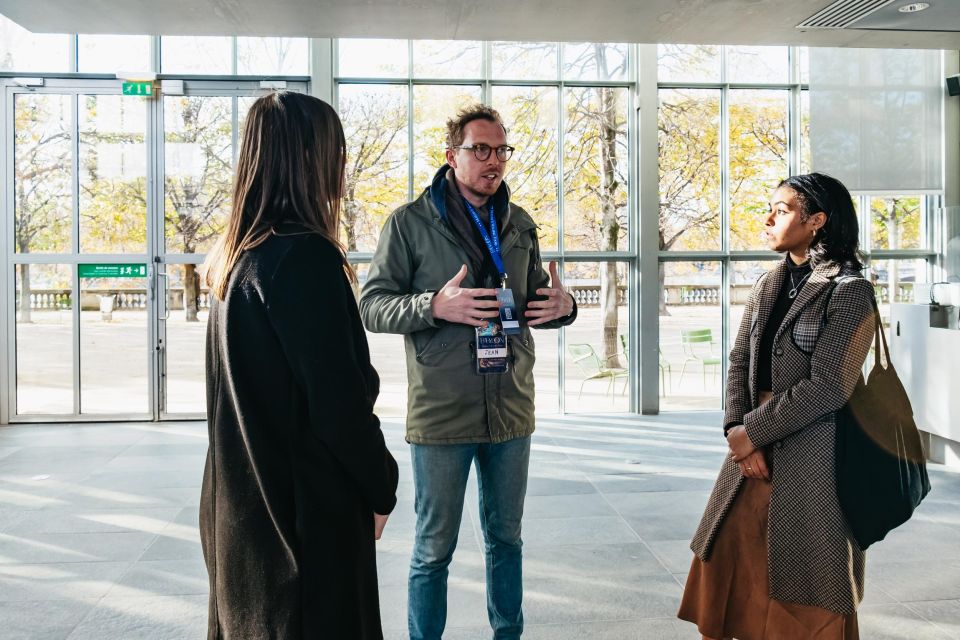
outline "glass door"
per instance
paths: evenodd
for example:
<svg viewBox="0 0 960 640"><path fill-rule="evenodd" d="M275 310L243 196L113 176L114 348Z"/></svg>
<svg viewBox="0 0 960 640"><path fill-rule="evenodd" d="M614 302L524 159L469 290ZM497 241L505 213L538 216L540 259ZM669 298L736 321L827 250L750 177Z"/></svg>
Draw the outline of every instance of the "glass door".
<svg viewBox="0 0 960 640"><path fill-rule="evenodd" d="M103 81L47 81L42 88L7 88L8 132L6 155L6 216L9 264L7 290L13 292L9 393L13 417L24 419L86 418L148 419L154 417L153 366L148 353L151 341L151 272L149 268L149 192L150 104L141 98L121 95L119 83Z"/></svg>
<svg viewBox="0 0 960 640"><path fill-rule="evenodd" d="M158 290L165 292L158 309L159 409L161 419L200 417L205 413L204 350L210 293L200 277L199 266L225 226L232 204L232 176L241 138L245 115L253 101L263 92L257 83L194 81L185 83L184 95L165 95L160 104L163 134L159 158L162 169L162 223L156 226ZM304 83L287 83L290 90L307 91Z"/></svg>
<svg viewBox="0 0 960 640"><path fill-rule="evenodd" d="M5 379L11 422L109 419L140 420L202 418L205 412L204 347L209 294L197 271L228 217L232 198L232 177L245 112L262 90L258 82L185 81L180 95L124 96L116 80L46 80L43 87L6 86L5 205L5 284L10 345ZM288 83L288 89L306 91L306 83Z"/></svg>

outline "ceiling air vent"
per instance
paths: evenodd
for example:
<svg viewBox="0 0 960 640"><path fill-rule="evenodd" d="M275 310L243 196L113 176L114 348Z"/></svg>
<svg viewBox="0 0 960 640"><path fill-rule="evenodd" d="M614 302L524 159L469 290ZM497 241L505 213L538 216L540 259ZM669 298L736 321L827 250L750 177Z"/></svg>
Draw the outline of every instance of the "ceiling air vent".
<svg viewBox="0 0 960 640"><path fill-rule="evenodd" d="M837 0L801 23L795 28L802 29L841 29L848 28L856 22L894 1L892 0Z"/></svg>

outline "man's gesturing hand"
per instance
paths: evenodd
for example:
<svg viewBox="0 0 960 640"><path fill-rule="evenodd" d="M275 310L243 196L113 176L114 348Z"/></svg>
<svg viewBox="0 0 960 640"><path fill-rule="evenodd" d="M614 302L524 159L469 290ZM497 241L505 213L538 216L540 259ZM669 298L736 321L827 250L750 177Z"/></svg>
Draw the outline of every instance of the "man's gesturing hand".
<svg viewBox="0 0 960 640"><path fill-rule="evenodd" d="M568 316L573 312L574 304L573 298L563 287L558 273L556 261L550 261L549 268L551 279L550 288L537 289L536 295L545 296L546 300L529 302L525 314L530 319L527 324L531 326L542 324L560 318Z"/></svg>
<svg viewBox="0 0 960 640"><path fill-rule="evenodd" d="M500 303L496 300L479 300L478 298L496 295L496 289L488 288L461 288L460 284L467 275L467 266L463 265L456 275L443 286L434 296L431 302L433 317L451 322L475 326L484 326L487 318L498 318Z"/></svg>

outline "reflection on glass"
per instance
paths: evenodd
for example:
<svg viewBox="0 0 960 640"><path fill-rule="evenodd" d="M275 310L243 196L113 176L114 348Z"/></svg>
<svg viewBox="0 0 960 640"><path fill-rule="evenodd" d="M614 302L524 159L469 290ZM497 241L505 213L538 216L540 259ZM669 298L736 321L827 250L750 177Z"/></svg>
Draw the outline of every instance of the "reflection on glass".
<svg viewBox="0 0 960 640"><path fill-rule="evenodd" d="M595 81L621 81L627 79L628 65L628 45L619 43L566 43L564 46L563 77L568 80Z"/></svg>
<svg viewBox="0 0 960 640"><path fill-rule="evenodd" d="M721 65L720 46L714 45L684 45L662 44L658 46L658 80L662 82L720 82Z"/></svg>
<svg viewBox="0 0 960 640"><path fill-rule="evenodd" d="M810 128L810 110L809 91L803 89L800 96L800 143L801 147L800 152L800 174L810 173L812 164L811 159Z"/></svg>
<svg viewBox="0 0 960 640"><path fill-rule="evenodd" d="M885 324L889 325L891 303L912 303L917 302L914 291L914 284L928 282L928 266L925 260L918 259L914 260L871 260L863 273L874 285L874 290L882 318ZM920 300L921 304L927 300Z"/></svg>
<svg viewBox="0 0 960 640"><path fill-rule="evenodd" d="M15 298L16 310L15 342L16 382L16 411L17 415L32 414L70 414L74 413L73 394L73 347L72 279L70 267L66 265L19 264L15 266L16 284Z"/></svg>
<svg viewBox="0 0 960 640"><path fill-rule="evenodd" d="M146 102L141 98L116 95L80 95L79 126L79 143L80 244L82 252L103 253L146 252Z"/></svg>
<svg viewBox="0 0 960 640"><path fill-rule="evenodd" d="M167 265L168 287L166 294L166 311L164 347L164 380L166 395L166 412L174 414L185 413L202 413L206 410L205 399L204 357L205 335L211 294L199 277L196 264L183 265Z"/></svg>
<svg viewBox="0 0 960 640"><path fill-rule="evenodd" d="M558 234L557 125L557 111L558 89L554 87L510 87L494 86L493 91L493 105L500 113L506 125L508 142L517 149L508 164L505 179L511 189L512 201L525 209L539 226L541 249L548 251L558 249Z"/></svg>
<svg viewBox="0 0 960 640"><path fill-rule="evenodd" d="M762 237L763 221L769 206L769 199L778 182L788 175L787 139L788 123L788 92L775 90L731 90L729 111L730 143L729 171L730 175L730 234L732 248L736 250L766 249L767 245Z"/></svg>
<svg viewBox="0 0 960 640"><path fill-rule="evenodd" d="M383 77L408 77L408 45L406 40L372 39L338 39L338 77L376 78Z"/></svg>
<svg viewBox="0 0 960 640"><path fill-rule="evenodd" d="M565 92L566 127L564 142L564 247L569 250L614 251L627 249L628 197L627 89L599 87L595 88L571 88Z"/></svg>
<svg viewBox="0 0 960 640"><path fill-rule="evenodd" d="M16 253L53 253L70 251L72 192L71 178L73 131L74 124L70 96L47 94L20 94L15 97L14 130L14 245Z"/></svg>
<svg viewBox="0 0 960 640"><path fill-rule="evenodd" d="M346 85L339 89L339 112L345 131L347 147L347 166L341 216L341 236L348 251L373 251L384 222L389 214L408 199L408 181L407 164L408 86Z"/></svg>
<svg viewBox="0 0 960 640"><path fill-rule="evenodd" d="M129 35L89 35L79 34L78 39L78 68L79 72L98 73L115 73L119 71L150 71L152 67L150 54L151 44L151 36Z"/></svg>
<svg viewBox="0 0 960 640"><path fill-rule="evenodd" d="M33 34L4 16L0 15L0 71L59 72L70 72L70 36L63 34Z"/></svg>
<svg viewBox="0 0 960 640"><path fill-rule="evenodd" d="M148 333L147 329L148 297L146 277L90 278L80 278L80 396L81 414L142 414L149 412L148 389Z"/></svg>
<svg viewBox="0 0 960 640"><path fill-rule="evenodd" d="M666 389L662 389L661 410L719 409L722 405L722 384L725 373L722 369L722 344L721 265L716 262L669 262L660 264L661 282L660 329L660 366L666 377Z"/></svg>
<svg viewBox="0 0 960 640"><path fill-rule="evenodd" d="M799 81L805 84L809 83L809 47L798 47L799 63Z"/></svg>
<svg viewBox="0 0 960 640"><path fill-rule="evenodd" d="M371 361L380 378L380 392L374 410L379 417L398 417L405 416L407 411L407 392L408 384L403 335L398 334L366 332L370 353ZM354 264L357 273L359 289L365 284L369 268L369 264Z"/></svg>
<svg viewBox="0 0 960 640"><path fill-rule="evenodd" d="M417 85L413 87L414 95L414 189L415 195L422 189L429 185L435 171L445 163L446 133L446 121L454 118L459 110L479 102L481 97L480 86Z"/></svg>
<svg viewBox="0 0 960 640"><path fill-rule="evenodd" d="M216 36L162 36L161 41L161 71L165 74L231 75L233 71L233 63L232 38Z"/></svg>
<svg viewBox="0 0 960 640"><path fill-rule="evenodd" d="M721 217L720 122L720 92L716 90L676 89L661 89L659 93L659 132L660 250L719 250L721 243L720 227Z"/></svg>
<svg viewBox="0 0 960 640"><path fill-rule="evenodd" d="M565 329L566 354L564 391L566 411L571 412L604 412L627 411L629 407L629 389L628 352L631 342L629 334L628 289L627 269L624 263L607 262L597 263L568 263L564 264L563 279L565 286L577 301L578 315L576 322ZM542 333L536 333L538 339Z"/></svg>
<svg viewBox="0 0 960 640"><path fill-rule="evenodd" d="M870 199L871 216L871 249L917 249L925 246L924 196L899 195L898 196L876 197Z"/></svg>
<svg viewBox="0 0 960 640"><path fill-rule="evenodd" d="M480 78L482 74L482 50L481 41L428 40L413 40L413 74L415 78Z"/></svg>
<svg viewBox="0 0 960 640"><path fill-rule="evenodd" d="M164 98L165 137L164 144L166 251L173 253L202 253L208 250L224 227L231 207L234 150L232 144L233 99L227 97L171 96Z"/></svg>
<svg viewBox="0 0 960 640"><path fill-rule="evenodd" d="M786 83L790 80L789 72L788 47L784 46L767 47L763 46L729 46L727 50L727 82Z"/></svg>
<svg viewBox="0 0 960 640"><path fill-rule="evenodd" d="M242 75L309 75L309 63L308 42L307 38L260 37L237 37L237 74Z"/></svg>
<svg viewBox="0 0 960 640"><path fill-rule="evenodd" d="M558 78L557 59L557 44L541 42L492 42L491 46L492 54L492 77L496 79L537 80L546 80Z"/></svg>

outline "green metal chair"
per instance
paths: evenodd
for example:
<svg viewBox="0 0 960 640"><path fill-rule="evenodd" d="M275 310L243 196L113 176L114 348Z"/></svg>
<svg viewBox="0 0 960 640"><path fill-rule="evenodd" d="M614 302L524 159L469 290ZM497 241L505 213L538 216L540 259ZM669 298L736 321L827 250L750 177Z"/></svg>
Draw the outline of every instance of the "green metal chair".
<svg viewBox="0 0 960 640"><path fill-rule="evenodd" d="M685 357L680 376L680 383L682 384L683 377L688 364L700 362L703 374L703 386L706 387L707 367L713 367L714 379L719 374L721 359L713 353L715 344L712 335L712 330L708 328L704 329L681 330L681 343Z"/></svg>
<svg viewBox="0 0 960 640"><path fill-rule="evenodd" d="M660 376L660 394L666 398L668 386L672 386L672 371L670 363L666 360L660 348L658 346L658 365ZM625 334L619 334L623 354L628 361L629 359L629 352L627 338Z"/></svg>
<svg viewBox="0 0 960 640"><path fill-rule="evenodd" d="M568 344L568 351L574 364L579 368L584 377L581 383L578 395L578 401L582 396L582 391L586 381L608 379L607 393L612 395L614 382L620 378L624 378L623 394L625 393L629 378L629 372L623 368L606 366L590 344L582 343Z"/></svg>

